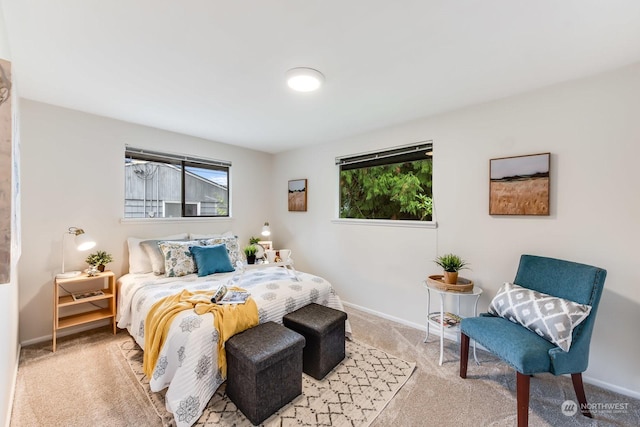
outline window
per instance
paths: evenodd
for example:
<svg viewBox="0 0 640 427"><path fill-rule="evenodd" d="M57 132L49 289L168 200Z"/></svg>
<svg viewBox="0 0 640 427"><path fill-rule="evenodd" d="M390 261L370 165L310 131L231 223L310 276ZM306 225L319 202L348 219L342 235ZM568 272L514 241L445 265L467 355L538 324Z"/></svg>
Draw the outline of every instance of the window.
<svg viewBox="0 0 640 427"><path fill-rule="evenodd" d="M433 158L432 145L430 141L378 152L337 158L336 163L339 167L339 187L340 195L339 218L400 220L432 221L432 166Z"/></svg>
<svg viewBox="0 0 640 427"><path fill-rule="evenodd" d="M229 180L230 162L212 160L162 153L129 147L125 148L125 218L211 217L229 217Z"/></svg>

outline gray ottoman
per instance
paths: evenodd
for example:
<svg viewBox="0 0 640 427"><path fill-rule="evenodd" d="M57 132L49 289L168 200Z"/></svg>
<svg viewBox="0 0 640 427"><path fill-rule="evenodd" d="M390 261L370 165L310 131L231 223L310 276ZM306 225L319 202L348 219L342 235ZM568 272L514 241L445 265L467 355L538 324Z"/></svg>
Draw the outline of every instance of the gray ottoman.
<svg viewBox="0 0 640 427"><path fill-rule="evenodd" d="M342 311L312 303L284 316L283 325L305 336L306 343L303 353L303 372L319 380L321 379L339 363L345 358L345 322L348 315Z"/></svg>
<svg viewBox="0 0 640 427"><path fill-rule="evenodd" d="M227 381L226 392L228 396L243 414L255 425L259 424L279 409L302 393L302 351L306 340L299 334L273 322L266 322L234 336L226 342L227 366Z"/></svg>

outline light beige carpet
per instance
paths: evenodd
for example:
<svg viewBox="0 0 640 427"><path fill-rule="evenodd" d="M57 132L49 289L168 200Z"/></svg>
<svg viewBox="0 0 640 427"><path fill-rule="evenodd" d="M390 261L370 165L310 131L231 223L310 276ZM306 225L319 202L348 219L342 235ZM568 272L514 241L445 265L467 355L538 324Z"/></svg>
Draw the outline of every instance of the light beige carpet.
<svg viewBox="0 0 640 427"><path fill-rule="evenodd" d="M51 341L22 348L10 427L55 426L74 427L97 426L120 427L138 426L160 427L162 423L116 344L131 339L125 330L114 336L106 327L59 339L57 353L51 353ZM477 352L482 365L469 364L468 378L464 380L459 377L458 343L446 341L444 365L438 366L439 343L433 336L428 343L423 343L424 332L347 307L354 339L407 361L416 362L416 369L406 383L373 422L370 427L490 426L513 427L516 423L515 372L487 352ZM530 426L597 426L640 427L640 401L585 383L586 397L591 404L618 404L627 408L617 411L604 409L593 411L596 419L590 420L580 415L564 416L561 410L562 402L575 398L570 378L547 375L537 375L531 379Z"/></svg>
<svg viewBox="0 0 640 427"><path fill-rule="evenodd" d="M373 347L354 341L347 341L345 359L322 380L318 380L303 374L302 394L266 420L261 426L272 427L287 425L306 426L328 425L339 427L367 427L380 413L411 375L415 368L415 364L399 359ZM202 415L194 425L198 427L220 426L225 427L252 425L227 396L224 383L216 392ZM143 352L132 339L119 344L122 353L163 422L164 426L174 426L173 416L165 410L164 392L151 393L148 380L142 370Z"/></svg>
<svg viewBox="0 0 640 427"><path fill-rule="evenodd" d="M11 422L11 427L69 427L92 426L154 426L147 421L157 419L157 415L140 389L128 366L122 362L121 351L109 344L129 338L128 332L120 332L116 335L110 333L110 326L59 339L56 353L52 352L51 341L23 348L21 352Z"/></svg>

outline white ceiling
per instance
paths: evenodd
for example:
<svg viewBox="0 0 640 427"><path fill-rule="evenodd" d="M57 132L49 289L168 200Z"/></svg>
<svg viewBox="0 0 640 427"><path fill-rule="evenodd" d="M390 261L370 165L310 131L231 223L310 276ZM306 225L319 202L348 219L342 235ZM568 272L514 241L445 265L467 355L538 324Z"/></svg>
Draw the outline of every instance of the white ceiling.
<svg viewBox="0 0 640 427"><path fill-rule="evenodd" d="M321 143L434 114L511 95L640 61L640 0L254 0L2 0L18 91L21 97L141 124L273 153L303 145ZM301 66L319 69L326 77L325 86L317 93L291 93L283 78L288 69Z"/></svg>

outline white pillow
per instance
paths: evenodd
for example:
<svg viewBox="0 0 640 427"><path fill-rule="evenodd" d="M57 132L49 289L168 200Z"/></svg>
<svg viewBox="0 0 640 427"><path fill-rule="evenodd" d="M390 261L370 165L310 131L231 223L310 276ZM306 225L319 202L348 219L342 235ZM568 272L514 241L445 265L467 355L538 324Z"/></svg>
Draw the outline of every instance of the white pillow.
<svg viewBox="0 0 640 427"><path fill-rule="evenodd" d="M188 233L182 233L163 237L138 238L132 237L127 239L129 254L129 273L138 274L149 273L153 271L150 260L145 250L140 244L142 241L149 240L165 240L188 239Z"/></svg>
<svg viewBox="0 0 640 427"><path fill-rule="evenodd" d="M233 237L235 236L233 232L232 231L228 231L221 234L212 233L206 234L198 234L194 233L190 234L190 240L207 239L219 238L228 237Z"/></svg>

